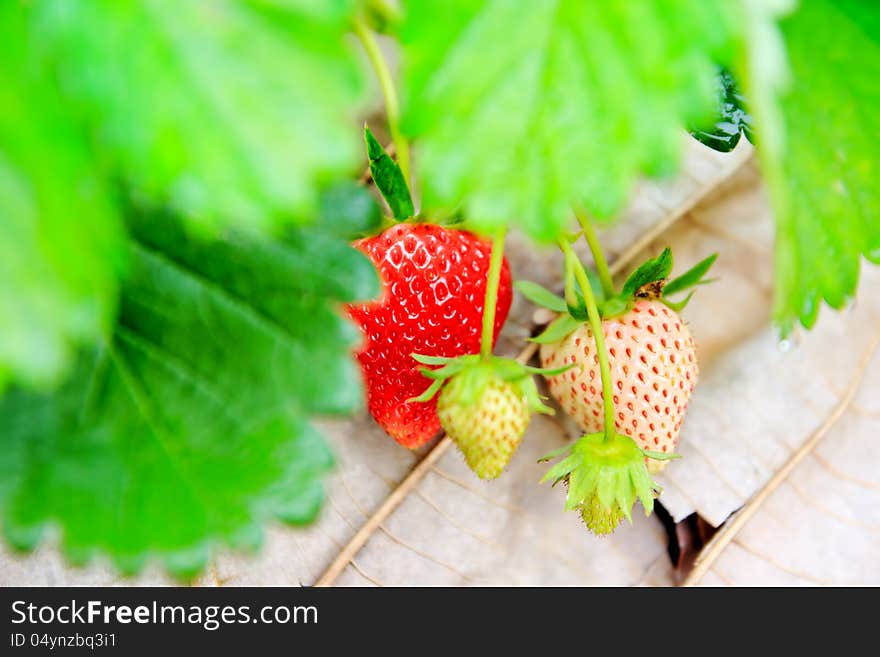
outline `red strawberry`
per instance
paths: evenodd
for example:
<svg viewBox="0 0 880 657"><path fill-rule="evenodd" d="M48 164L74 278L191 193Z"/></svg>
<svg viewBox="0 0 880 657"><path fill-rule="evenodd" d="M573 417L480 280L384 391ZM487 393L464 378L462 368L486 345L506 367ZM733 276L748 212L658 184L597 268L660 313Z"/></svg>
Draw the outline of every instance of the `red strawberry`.
<svg viewBox="0 0 880 657"><path fill-rule="evenodd" d="M435 398L425 402L406 401L425 391L430 382L419 372L419 365L412 357L413 353L452 357L479 352L482 317L491 244L469 232L428 224L401 223L376 236L356 241L355 246L366 254L378 269L383 283L383 294L378 301L348 306L348 313L360 326L365 336L365 344L357 355L365 376L369 410L378 423L399 443L409 448L416 448L431 439L440 429ZM506 319L512 299L511 278L506 258L502 267L494 329L496 339Z"/></svg>
<svg viewBox="0 0 880 657"><path fill-rule="evenodd" d="M675 448L688 401L697 379L698 371L694 342L686 325L677 313L658 300L640 300L624 315L603 320L602 324L611 373L616 431L632 438L641 449L671 453ZM558 342L541 346L541 366L549 368L575 363L575 368L548 379L550 392L586 433L600 432L603 427L603 399L595 342L589 325L583 325ZM655 467L661 463L650 460L649 465Z"/></svg>

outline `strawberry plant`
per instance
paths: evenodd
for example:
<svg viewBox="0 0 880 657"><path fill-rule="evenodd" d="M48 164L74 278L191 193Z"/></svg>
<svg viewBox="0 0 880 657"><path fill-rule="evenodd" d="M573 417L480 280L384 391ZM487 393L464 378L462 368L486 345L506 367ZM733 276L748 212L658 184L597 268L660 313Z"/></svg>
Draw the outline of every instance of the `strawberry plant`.
<svg viewBox="0 0 880 657"><path fill-rule="evenodd" d="M696 343L681 315L716 256L675 277L667 250L614 286L593 223L613 221L640 176L674 173L687 131L710 148L732 150L744 137L755 144L776 219L774 316L782 334L813 326L823 304L839 310L852 300L863 261L880 262L877 79L880 74L880 8L867 0L804 0L800 4L706 0L503 2L494 0L281 2L224 0L208 3L34 0L0 6L0 431L0 509L5 537L15 547L30 548L54 525L67 555L77 563L104 552L125 572L135 572L152 556L183 576L199 571L217 543L254 548L271 518L306 524L318 514L333 457L311 419L366 408L387 433L404 447L417 448L445 429L478 477L499 477L523 439L531 414L552 412L535 379L585 433L558 454L545 479L568 486L566 503L596 533L611 532L639 500L648 512L659 490L651 476L672 457L691 394L699 394ZM519 292L557 315L538 337L540 361L529 365L492 354L512 303L514 272L503 254L510 230L563 251L564 290L518 281ZM594 272L577 259L572 244L583 237L593 254ZM366 128L361 149L358 124L367 117L383 140Z"/></svg>

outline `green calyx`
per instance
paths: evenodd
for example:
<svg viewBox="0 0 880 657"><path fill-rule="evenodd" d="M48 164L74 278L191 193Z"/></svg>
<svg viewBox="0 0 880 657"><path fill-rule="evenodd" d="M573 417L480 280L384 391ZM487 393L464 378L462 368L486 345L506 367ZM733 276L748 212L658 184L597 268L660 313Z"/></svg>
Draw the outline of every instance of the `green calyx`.
<svg viewBox="0 0 880 657"><path fill-rule="evenodd" d="M532 412L552 414L554 410L545 404L536 387L532 375L539 374L550 376L559 374L572 367L549 369L527 366L515 360L494 356L484 358L477 354L468 355L452 358L428 356L413 354L413 358L423 365L440 366L437 370L427 367L421 368L422 374L433 381L424 393L407 401L414 402L426 402L433 398L450 378L456 377L458 392L456 403L467 406L477 403L487 386L494 380L500 380L513 386Z"/></svg>
<svg viewBox="0 0 880 657"><path fill-rule="evenodd" d="M712 254L678 277L669 280L673 264L671 249L667 248L658 256L647 260L630 274L619 291L612 290L611 295L604 289L599 276L590 270L585 271L602 320L617 317L630 311L639 299L658 299L674 311L679 312L684 308L693 296L695 287L712 282L704 277L716 259L718 254ZM532 281L516 281L515 288L535 304L549 309L560 314L541 334L530 339L539 344L551 344L561 340L588 320L583 291L576 280L575 269L583 266L578 262L572 261L572 257L566 257L565 268L565 298L560 297ZM687 291L684 297L676 301L670 297Z"/></svg>
<svg viewBox="0 0 880 657"><path fill-rule="evenodd" d="M671 458L667 455L641 450L631 438L616 433L609 441L603 432L583 436L573 444L545 455L540 462L566 456L543 475L542 482L565 483L568 488L565 509L578 511L589 530L598 535L610 534L624 517L631 522L631 510L636 500L640 501L647 516L652 512L654 500L659 493L659 488L649 475L645 463L645 458Z"/></svg>

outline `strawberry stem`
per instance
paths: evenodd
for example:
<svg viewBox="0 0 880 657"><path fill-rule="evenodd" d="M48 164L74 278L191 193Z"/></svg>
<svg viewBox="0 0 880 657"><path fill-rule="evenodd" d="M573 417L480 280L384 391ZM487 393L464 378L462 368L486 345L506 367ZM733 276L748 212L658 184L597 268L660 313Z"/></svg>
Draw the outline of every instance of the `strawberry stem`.
<svg viewBox="0 0 880 657"><path fill-rule="evenodd" d="M583 265L566 239L559 239L559 245L565 257L566 267L572 270L583 295L591 328L593 333L597 350L602 388L604 412L604 438L606 442L613 440L615 435L613 396L610 369L605 344L601 318L595 298Z"/></svg>
<svg viewBox="0 0 880 657"><path fill-rule="evenodd" d="M495 319L501 271L503 261L504 239L504 230L499 230L493 239L489 268L487 275L487 281L483 313L480 356L487 361L492 355Z"/></svg>
<svg viewBox="0 0 880 657"><path fill-rule="evenodd" d="M615 295L615 291L612 279L608 265L594 228L585 210L579 206L575 206L574 213L581 227L594 259L598 276L600 280L605 297L609 299Z"/></svg>
<svg viewBox="0 0 880 657"><path fill-rule="evenodd" d="M395 147L397 161L407 185L411 188L409 143L400 130L400 106L392 74L374 34L362 17L358 15L353 22L353 30L359 39L378 78L385 102L387 120L390 134Z"/></svg>

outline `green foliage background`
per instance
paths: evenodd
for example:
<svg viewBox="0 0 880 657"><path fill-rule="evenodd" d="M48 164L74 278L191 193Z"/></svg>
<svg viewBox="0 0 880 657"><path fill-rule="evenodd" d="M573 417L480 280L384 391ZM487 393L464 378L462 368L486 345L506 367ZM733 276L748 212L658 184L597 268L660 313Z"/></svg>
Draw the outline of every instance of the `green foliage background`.
<svg viewBox="0 0 880 657"><path fill-rule="evenodd" d="M360 379L349 355L359 336L339 315L339 303L377 294L376 273L348 241L377 227L382 218L369 193L349 183L366 163L357 121L378 99L350 29L353 18L366 16L399 43L404 131L417 149L416 176L423 212L457 211L482 231L515 223L536 240L552 240L568 223L573 201L611 221L639 176L675 172L685 126L711 123L717 103L717 66L732 70L742 85L777 220L775 315L782 330L812 325L823 302L838 309L853 296L862 259L880 260L879 173L880 5L869 0L806 0L799 5L719 0L647 0L628 2L462 0L404 2L399 19L378 2L346 0L220 0L208 2L18 0L0 4L0 302L0 508L6 534L16 546L31 547L46 524L60 525L66 551L79 562L98 550L110 552L125 571L136 571L150 554L159 554L179 574L195 572L218 540L251 547L259 542L261 521L273 516L304 523L318 512L329 452L307 421L315 414L348 413L362 403ZM394 213L410 214L408 194Z"/></svg>

